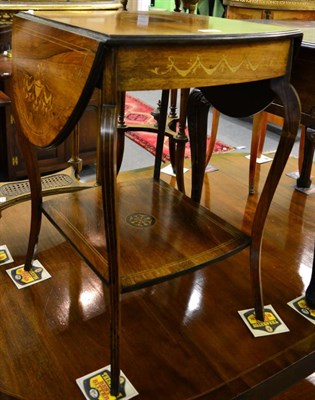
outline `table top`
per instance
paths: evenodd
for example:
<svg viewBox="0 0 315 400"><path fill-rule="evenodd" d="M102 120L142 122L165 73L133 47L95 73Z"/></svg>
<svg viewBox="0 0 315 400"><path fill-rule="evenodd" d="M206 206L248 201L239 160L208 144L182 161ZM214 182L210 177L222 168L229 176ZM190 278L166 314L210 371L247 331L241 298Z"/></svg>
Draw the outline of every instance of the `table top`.
<svg viewBox="0 0 315 400"><path fill-rule="evenodd" d="M146 43L144 41L157 42L161 43L165 38L169 43L173 38L178 44L180 40L185 40L193 38L195 42L206 42L210 41L225 40L276 39L280 36L300 36L300 30L284 27L258 24L245 21L230 20L182 13L166 12L96 12L92 11L88 12L50 12L36 11L32 14L47 21L47 23L59 23L93 32L97 32L107 39L118 43L122 41L126 44L125 40L131 38L133 42L137 42Z"/></svg>
<svg viewBox="0 0 315 400"><path fill-rule="evenodd" d="M292 40L300 41L302 34L301 30L244 21L232 20L172 12L127 12L123 11L85 12L34 11L34 13L19 13L14 17L12 42L13 58L18 69L27 71L27 75L41 82L53 96L61 102L57 113L59 118L51 117L49 138L42 134L45 130L37 126L36 131L41 132L35 145L44 146L52 144L51 140L56 140L61 127L73 126L65 122L86 102L86 96L81 93L90 93L101 72L108 76L116 68L113 93L137 90L172 89L207 86L215 86L255 81L284 76L287 71L288 56ZM117 48L115 66L111 63L112 57L105 57L105 48ZM41 76L38 76L38 60L41 60L40 65ZM66 95L65 87L72 88ZM47 124L45 116L41 123ZM30 104L19 105L20 109ZM17 84L16 91L20 90Z"/></svg>

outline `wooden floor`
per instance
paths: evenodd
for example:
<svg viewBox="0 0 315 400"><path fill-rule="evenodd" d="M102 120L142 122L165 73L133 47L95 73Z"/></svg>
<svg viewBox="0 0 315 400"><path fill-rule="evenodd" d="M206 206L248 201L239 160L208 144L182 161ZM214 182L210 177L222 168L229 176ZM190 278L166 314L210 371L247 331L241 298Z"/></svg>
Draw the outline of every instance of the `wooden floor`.
<svg viewBox="0 0 315 400"><path fill-rule="evenodd" d="M309 282L314 248L315 226L315 195L309 196L294 190L294 179L283 176L270 210L265 229L262 256L262 272L265 304L272 305L289 328L290 332L263 338L254 338L238 315L238 310L251 308L253 304L250 285L248 249L215 265L159 285L122 295L122 369L139 393L138 399L145 400L232 399L238 393L245 392L241 398L269 399L273 390L273 380L264 393L251 397L246 390L287 369L292 373L285 383L294 385L296 377L304 375L298 368L291 368L308 354L315 354L315 327L286 304L303 294ZM0 245L7 245L14 259L14 263L3 265L0 270L0 399L59 400L78 400L83 398L75 380L109 364L108 339L108 300L106 288L84 262L48 222L44 220L37 257L51 274L52 278L19 291L9 278L6 269L22 264L27 245L30 206L27 202L4 210L0 223ZM237 227L249 232L250 219L259 195L247 196L248 160L242 155L230 153L213 156L212 163L220 169L206 176L202 203ZM315 377L310 376L279 395L276 400L315 399ZM258 195L270 164L258 165L257 179L259 186ZM121 174L120 179L138 178L148 173L147 170ZM295 171L298 160L290 159L285 172ZM186 175L187 190L189 191L189 171ZM163 179L173 182L173 178L163 175ZM189 236L181 239L189 241Z"/></svg>

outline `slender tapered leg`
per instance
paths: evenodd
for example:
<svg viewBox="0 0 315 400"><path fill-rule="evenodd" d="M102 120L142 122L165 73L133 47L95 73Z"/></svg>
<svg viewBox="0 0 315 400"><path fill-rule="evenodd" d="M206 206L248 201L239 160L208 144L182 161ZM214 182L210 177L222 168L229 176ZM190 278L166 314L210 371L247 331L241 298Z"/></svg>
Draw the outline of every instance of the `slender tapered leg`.
<svg viewBox="0 0 315 400"><path fill-rule="evenodd" d="M306 300L307 304L311 309L315 309L315 245L314 247L313 264L312 269L312 273L310 282L308 287L306 291Z"/></svg>
<svg viewBox="0 0 315 400"><path fill-rule="evenodd" d="M31 222L28 246L25 262L25 270L29 271L32 267L32 263L36 253L41 225L42 217L42 191L41 180L37 158L37 155L35 147L29 143L25 136L21 133L19 136L19 142L24 158L30 186L31 198ZM17 127L17 131L19 131L19 127Z"/></svg>
<svg viewBox="0 0 315 400"><path fill-rule="evenodd" d="M265 222L270 205L287 161L293 146L298 131L300 120L300 103L297 95L295 91L289 83L286 77L271 80L271 87L275 93L280 98L285 110L285 120L282 132L276 153L257 206L253 221L251 237L252 241L250 248L250 264L256 318L260 320L264 320L264 309L261 278L261 250L262 238Z"/></svg>
<svg viewBox="0 0 315 400"><path fill-rule="evenodd" d="M104 214L104 222L108 257L109 279L110 313L110 345L111 353L110 357L111 371L111 394L118 397L119 389L120 363L120 344L119 340L120 334L120 295L119 272L119 249L117 225L116 184L116 145L115 141L116 117L116 106L102 105L100 137L100 159L101 169L100 167L102 190L102 198Z"/></svg>

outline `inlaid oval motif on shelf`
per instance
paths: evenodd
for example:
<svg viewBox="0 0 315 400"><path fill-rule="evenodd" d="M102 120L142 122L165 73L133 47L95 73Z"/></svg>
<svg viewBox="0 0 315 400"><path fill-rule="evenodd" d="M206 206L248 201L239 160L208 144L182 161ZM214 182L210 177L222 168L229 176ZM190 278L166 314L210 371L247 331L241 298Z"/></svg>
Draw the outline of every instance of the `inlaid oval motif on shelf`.
<svg viewBox="0 0 315 400"><path fill-rule="evenodd" d="M154 225L156 221L156 219L151 215L143 213L134 213L127 216L126 221L129 225L136 227L142 228L146 227L150 227Z"/></svg>

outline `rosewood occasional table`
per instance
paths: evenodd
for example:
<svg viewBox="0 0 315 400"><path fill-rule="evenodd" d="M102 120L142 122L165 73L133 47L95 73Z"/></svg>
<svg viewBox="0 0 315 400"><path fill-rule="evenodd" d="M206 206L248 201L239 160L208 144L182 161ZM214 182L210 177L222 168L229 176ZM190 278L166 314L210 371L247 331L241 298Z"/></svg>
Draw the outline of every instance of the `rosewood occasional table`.
<svg viewBox="0 0 315 400"><path fill-rule="evenodd" d="M92 268L109 286L110 298L112 395L117 396L119 383L120 293L138 289L167 280L226 258L249 246L256 319L264 319L264 309L260 278L260 254L264 225L273 196L295 140L300 120L299 99L289 83L291 63L294 50L300 45L302 34L300 30L178 13L121 12L35 12L34 15L21 13L14 17L13 37L12 102L30 181L32 201L32 219L30 239L25 264L25 270L31 269L40 230L42 212L74 246ZM217 87L218 96L227 87L238 85L249 86L259 102L255 106L244 97L242 105L252 114L267 106L276 95L280 97L285 109L285 123L277 151L253 218L253 230L249 233L238 230L180 192L172 188L159 178L169 90L205 86ZM99 186L79 192L59 196L42 202L40 176L34 156L34 147L52 147L65 140L80 117L95 87L100 87L102 94L100 120L99 151ZM117 183L116 153L117 117L121 92L135 90L162 90L161 112L153 179L128 181L121 185Z"/></svg>

